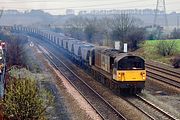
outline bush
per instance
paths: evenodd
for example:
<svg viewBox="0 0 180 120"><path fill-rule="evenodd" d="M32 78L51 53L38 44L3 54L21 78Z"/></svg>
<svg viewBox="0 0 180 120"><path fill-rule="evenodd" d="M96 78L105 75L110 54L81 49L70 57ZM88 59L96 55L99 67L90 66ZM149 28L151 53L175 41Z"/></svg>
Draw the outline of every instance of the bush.
<svg viewBox="0 0 180 120"><path fill-rule="evenodd" d="M176 41L169 41L161 40L163 41L159 41L156 46L158 54L162 55L163 56L173 55L177 50Z"/></svg>
<svg viewBox="0 0 180 120"><path fill-rule="evenodd" d="M6 91L4 100L2 102L3 109L4 115L6 119L21 120L40 120L45 119L45 112L46 108L52 104L53 100L53 98L51 94L46 91L39 88L37 83L38 82L29 78L18 78L20 79L12 78L8 83Z"/></svg>
<svg viewBox="0 0 180 120"><path fill-rule="evenodd" d="M180 55L175 57L171 60L171 62L175 69L176 68L180 68Z"/></svg>

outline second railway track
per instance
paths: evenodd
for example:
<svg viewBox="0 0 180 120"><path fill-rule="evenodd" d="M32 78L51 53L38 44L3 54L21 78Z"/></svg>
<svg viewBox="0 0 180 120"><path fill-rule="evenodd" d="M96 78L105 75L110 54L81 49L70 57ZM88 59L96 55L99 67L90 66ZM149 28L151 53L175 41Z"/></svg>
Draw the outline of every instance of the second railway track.
<svg viewBox="0 0 180 120"><path fill-rule="evenodd" d="M150 119L155 120L175 120L177 119L173 116L172 116L163 110L153 104L149 102L145 99L142 97L138 95L135 95L137 96L125 98L126 100L142 112L150 118Z"/></svg>
<svg viewBox="0 0 180 120"><path fill-rule="evenodd" d="M161 72L168 75L173 76L180 79L180 72L166 68L161 67L153 65L149 63L146 63L146 68L151 69L156 71Z"/></svg>
<svg viewBox="0 0 180 120"><path fill-rule="evenodd" d="M167 69L157 66L147 63L146 62L147 75L148 77L153 79L156 80L157 80L170 85L176 88L180 89L180 76L178 72L176 71L171 70Z"/></svg>
<svg viewBox="0 0 180 120"><path fill-rule="evenodd" d="M147 77L151 78L155 80L157 80L172 86L176 88L180 89L180 82L176 81L166 77L161 76L158 74L150 72L148 72L147 75Z"/></svg>

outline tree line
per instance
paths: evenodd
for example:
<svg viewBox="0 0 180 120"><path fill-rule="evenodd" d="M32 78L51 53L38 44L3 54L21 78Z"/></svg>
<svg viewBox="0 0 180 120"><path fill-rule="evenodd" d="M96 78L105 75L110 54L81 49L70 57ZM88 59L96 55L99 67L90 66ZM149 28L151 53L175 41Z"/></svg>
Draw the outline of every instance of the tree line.
<svg viewBox="0 0 180 120"><path fill-rule="evenodd" d="M118 15L114 15L110 17L100 17L102 18L94 17L89 17L75 16L69 19L65 22L63 31L65 34L77 39L81 40L85 40L90 43L93 43L101 45L110 46L112 47L114 43L114 41L119 41L122 43L128 43L130 51L131 50L135 50L139 48L138 44L144 41L145 39L145 30L143 27L139 27L141 26L141 21L127 14L120 14Z"/></svg>
<svg viewBox="0 0 180 120"><path fill-rule="evenodd" d="M67 35L74 38L92 43L113 47L114 45L114 41L119 41L122 43L128 43L129 50L133 51L139 48L139 43L141 43L145 40L149 40L168 39L180 39L180 29L176 28L172 31L168 33L164 32L164 28L160 26L155 26L154 28L151 26L143 26L143 22L139 19L132 16L128 14L116 14L118 15L102 16L101 17L95 16L82 16L80 15L71 17L66 19L64 23L62 28L60 28L60 31L65 33Z"/></svg>
<svg viewBox="0 0 180 120"><path fill-rule="evenodd" d="M139 19L135 18L132 16L128 14L117 14L119 15L114 15L102 17L92 16L74 16L70 18L67 19L64 24L64 27L60 29L62 33L63 32L68 36L84 41L84 40L90 43L107 46L114 47L114 41L120 41L121 44L126 43L128 43L128 50L130 51L134 51L141 47L141 43L143 44L145 40L149 40L168 39L179 39L180 37L180 29L175 28L171 33L167 34L164 33L164 28L160 26L155 26L157 27L153 28L149 26L143 27L143 22ZM166 42L162 40L163 41L159 41L155 47L157 49L157 53L162 56L171 56L175 54L177 50L176 42L174 41L170 42ZM122 45L120 49L124 49ZM147 29L150 28L150 30Z"/></svg>

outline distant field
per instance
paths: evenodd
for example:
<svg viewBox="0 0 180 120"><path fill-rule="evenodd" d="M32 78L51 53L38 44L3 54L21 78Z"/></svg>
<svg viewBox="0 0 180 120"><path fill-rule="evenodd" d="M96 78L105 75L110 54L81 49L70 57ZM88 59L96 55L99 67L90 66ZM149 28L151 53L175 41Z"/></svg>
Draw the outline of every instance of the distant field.
<svg viewBox="0 0 180 120"><path fill-rule="evenodd" d="M160 41L162 40L147 40L145 44L148 45L155 45ZM171 41L175 41L177 46L178 51L180 51L180 39L175 39L177 40L166 40L167 42Z"/></svg>
<svg viewBox="0 0 180 120"><path fill-rule="evenodd" d="M138 54L142 56L146 59L154 60L162 62L169 64L170 64L170 59L174 57L175 56L169 56L165 57L161 56L158 54L157 55L157 51L156 44L160 41L162 40L148 40L143 44L142 44L140 49L138 50L137 51ZM176 39L178 40L166 40L166 42L175 41L176 43L176 45L177 49L176 54L180 54L180 39Z"/></svg>

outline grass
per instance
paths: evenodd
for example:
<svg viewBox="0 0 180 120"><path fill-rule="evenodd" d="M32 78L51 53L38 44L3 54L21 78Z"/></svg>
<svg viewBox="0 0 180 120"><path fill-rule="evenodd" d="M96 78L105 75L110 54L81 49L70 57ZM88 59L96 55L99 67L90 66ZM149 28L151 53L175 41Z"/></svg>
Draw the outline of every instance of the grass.
<svg viewBox="0 0 180 120"><path fill-rule="evenodd" d="M153 46L156 45L159 41L163 41L161 40L147 40L145 44ZM177 46L176 46L178 51L180 51L180 39L175 39L177 40L165 40L168 42L175 41Z"/></svg>
<svg viewBox="0 0 180 120"><path fill-rule="evenodd" d="M145 41L145 43L140 45L141 47L140 49L136 51L137 53L138 54L148 60L153 60L165 63L170 64L170 61L175 55L180 54L180 39L176 39L178 40L166 40L166 42L168 42L175 41L176 43L176 50L175 54L171 56L167 56L165 57L158 54L156 45L157 45L158 42L162 40L149 40Z"/></svg>

